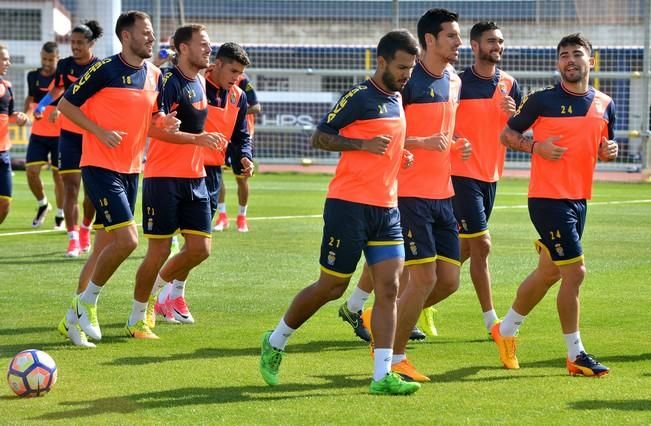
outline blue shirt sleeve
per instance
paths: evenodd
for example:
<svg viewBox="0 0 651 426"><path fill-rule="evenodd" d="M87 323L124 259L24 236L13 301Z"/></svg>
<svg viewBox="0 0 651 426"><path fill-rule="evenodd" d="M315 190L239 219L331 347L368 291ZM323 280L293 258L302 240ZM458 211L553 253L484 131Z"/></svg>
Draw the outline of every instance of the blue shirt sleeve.
<svg viewBox="0 0 651 426"><path fill-rule="evenodd" d="M110 82L111 74L108 70L110 63L110 61L103 63L97 67L91 68L73 84L69 86L63 96L67 100L72 104L78 107L82 105L91 97L105 87Z"/></svg>
<svg viewBox="0 0 651 426"><path fill-rule="evenodd" d="M27 75L28 92L28 96L35 98L36 96L36 86L37 72L39 71L30 71Z"/></svg>
<svg viewBox="0 0 651 426"><path fill-rule="evenodd" d="M614 101L611 101L606 109L605 115L608 122L608 140L614 140L615 136L614 132L616 120L616 111Z"/></svg>
<svg viewBox="0 0 651 426"><path fill-rule="evenodd" d="M157 85L158 96L157 97L155 106L153 110L152 109L152 114L156 114L160 112L164 112L163 104L161 95L163 91L163 76L162 72L161 72L158 78Z"/></svg>
<svg viewBox="0 0 651 426"><path fill-rule="evenodd" d="M8 112L8 116L10 116L15 113L14 104L14 96L13 91L11 87L6 87L7 90L9 94Z"/></svg>
<svg viewBox="0 0 651 426"><path fill-rule="evenodd" d="M342 96L329 113L325 116L317 127L318 130L329 134L338 134L341 129L358 120L365 109L362 103L364 89L357 92L353 89Z"/></svg>
<svg viewBox="0 0 651 426"><path fill-rule="evenodd" d="M515 114L507 122L508 127L521 133L525 132L526 130L530 128L540 115L540 98L538 93L533 93L524 99Z"/></svg>
<svg viewBox="0 0 651 426"><path fill-rule="evenodd" d="M257 98L257 95L251 82L248 78L249 77L245 77L239 82L238 86L245 92L247 100L248 106L257 105L259 102Z"/></svg>
<svg viewBox="0 0 651 426"><path fill-rule="evenodd" d="M514 99L517 108L521 105L522 99L522 95L520 87L516 79L515 81L514 79L513 83L509 96Z"/></svg>
<svg viewBox="0 0 651 426"><path fill-rule="evenodd" d="M171 72L165 75L163 82L162 90L160 93L159 100L158 104L161 106L161 110L166 114L168 114L177 109L179 103L180 88L178 80L174 78Z"/></svg>
<svg viewBox="0 0 651 426"><path fill-rule="evenodd" d="M236 150L236 158L240 159L245 157L252 161L252 145L246 118L247 112L247 107L248 103L246 93L243 93L239 101L239 110L231 138L231 142L234 146Z"/></svg>

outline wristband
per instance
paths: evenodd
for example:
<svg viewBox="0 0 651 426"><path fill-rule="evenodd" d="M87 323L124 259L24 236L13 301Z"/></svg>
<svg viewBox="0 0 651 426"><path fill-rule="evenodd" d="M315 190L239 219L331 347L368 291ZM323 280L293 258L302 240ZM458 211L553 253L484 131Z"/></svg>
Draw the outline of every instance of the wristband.
<svg viewBox="0 0 651 426"><path fill-rule="evenodd" d="M532 140L532 143L530 153L533 154L534 152L535 143L536 145L537 141L534 140L533 142Z"/></svg>
<svg viewBox="0 0 651 426"><path fill-rule="evenodd" d="M47 93L40 101L35 109L35 112L40 113L42 113L48 105L52 103L54 100L50 93Z"/></svg>

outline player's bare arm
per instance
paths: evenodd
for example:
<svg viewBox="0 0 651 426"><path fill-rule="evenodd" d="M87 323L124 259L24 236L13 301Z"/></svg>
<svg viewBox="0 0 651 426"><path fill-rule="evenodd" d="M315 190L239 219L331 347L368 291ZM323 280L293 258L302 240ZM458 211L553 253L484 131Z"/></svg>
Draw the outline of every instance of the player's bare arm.
<svg viewBox="0 0 651 426"><path fill-rule="evenodd" d="M514 115L517 109L516 103L515 100L510 96L506 95L504 96L503 96L500 102L500 109L506 114L510 117Z"/></svg>
<svg viewBox="0 0 651 426"><path fill-rule="evenodd" d="M561 138L558 136L553 136L548 138L543 141L536 141L506 126L499 138L504 145L513 150L539 155L545 159L550 160L557 160L562 157L567 148L554 144Z"/></svg>
<svg viewBox="0 0 651 426"><path fill-rule="evenodd" d="M461 137L459 137L454 139L453 143L455 148L455 150L459 151L462 160L465 161L469 159L472 154L472 145L468 139Z"/></svg>
<svg viewBox="0 0 651 426"><path fill-rule="evenodd" d="M406 138L405 143L405 149L415 149L419 148L422 149L442 152L448 149L451 143L451 141L445 133L438 133L428 137L416 137L414 136Z"/></svg>
<svg viewBox="0 0 651 426"><path fill-rule="evenodd" d="M249 158L245 157L244 157L240 160L242 167L242 173L240 173L244 176L248 176L249 177L253 175L254 169L254 164Z"/></svg>
<svg viewBox="0 0 651 426"><path fill-rule="evenodd" d="M258 104L252 105L247 107L247 115L255 115L260 114L262 109L260 103L256 103Z"/></svg>
<svg viewBox="0 0 651 426"><path fill-rule="evenodd" d="M46 96L48 95L54 100L58 99L64 92L64 87L55 87L50 90ZM55 108L50 114L47 118L50 122L54 123L58 117L59 111ZM43 111L36 108L34 111L34 118L38 120L39 119L43 118Z"/></svg>
<svg viewBox="0 0 651 426"><path fill-rule="evenodd" d="M166 115L159 112L152 117L152 125L159 128L171 133L178 132L181 122L176 116L176 111L174 111Z"/></svg>
<svg viewBox="0 0 651 426"><path fill-rule="evenodd" d="M613 140L609 140L603 136L599 148L599 159L602 161L612 161L616 159L618 154L618 146L617 142Z"/></svg>
<svg viewBox="0 0 651 426"><path fill-rule="evenodd" d="M375 154L382 155L386 152L389 143L391 139L387 136L383 135L377 136L369 140L347 138L339 135L325 133L317 130L312 137L312 146L327 151L348 151L361 150L370 152Z"/></svg>
<svg viewBox="0 0 651 426"><path fill-rule="evenodd" d="M60 99L57 109L75 124L83 129L92 133L103 143L109 147L115 147L119 145L122 139L126 134L125 132L118 130L108 130L103 128L88 118L86 114L78 107L74 105L64 98Z"/></svg>

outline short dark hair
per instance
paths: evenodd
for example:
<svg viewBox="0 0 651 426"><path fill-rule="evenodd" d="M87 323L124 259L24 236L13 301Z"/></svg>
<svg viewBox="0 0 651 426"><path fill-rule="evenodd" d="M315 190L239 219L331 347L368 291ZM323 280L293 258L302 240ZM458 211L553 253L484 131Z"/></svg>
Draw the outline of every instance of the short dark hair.
<svg viewBox="0 0 651 426"><path fill-rule="evenodd" d="M135 24L137 19L144 20L150 20L149 15L144 12L136 10L129 10L131 11L124 12L120 14L116 22L115 31L117 37L120 41L122 40L121 35L122 31L130 31Z"/></svg>
<svg viewBox="0 0 651 426"><path fill-rule="evenodd" d="M180 53L180 44L188 44L192 38L194 34L206 30L205 26L201 24L187 24L177 28L173 36L173 43L175 48L178 53Z"/></svg>
<svg viewBox="0 0 651 426"><path fill-rule="evenodd" d="M53 53L57 53L59 52L57 43L53 41L49 41L44 43L41 50L46 53L50 54Z"/></svg>
<svg viewBox="0 0 651 426"><path fill-rule="evenodd" d="M471 40L479 42L483 33L487 31L500 29L499 26L492 21L481 21L474 24L470 31L470 38Z"/></svg>
<svg viewBox="0 0 651 426"><path fill-rule="evenodd" d="M425 49L426 47L425 34L430 33L434 35L434 37L438 37L438 33L442 30L442 24L446 22L457 22L459 17L457 13L449 11L450 10L439 8L433 8L424 13L420 18L417 25L417 32L420 45Z"/></svg>
<svg viewBox="0 0 651 426"><path fill-rule="evenodd" d="M222 61L228 61L230 62L235 61L245 66L249 66L251 62L245 50L238 44L231 42L226 42L221 45L217 51L215 59L218 59Z"/></svg>
<svg viewBox="0 0 651 426"><path fill-rule="evenodd" d="M90 20L77 25L72 29L72 33L79 33L83 34L88 41L94 41L100 38L103 34L103 30L98 21L94 20Z"/></svg>
<svg viewBox="0 0 651 426"><path fill-rule="evenodd" d="M412 55L417 55L419 51L418 44L413 35L407 29L400 29L391 31L384 35L380 40L377 47L377 56L382 57L389 62L395 57L396 52L400 50Z"/></svg>
<svg viewBox="0 0 651 426"><path fill-rule="evenodd" d="M592 54L592 45L589 40L579 33L574 33L565 36L561 39L557 47L557 56L559 55L560 49L570 45L576 45L584 47L588 51L588 55L591 56Z"/></svg>

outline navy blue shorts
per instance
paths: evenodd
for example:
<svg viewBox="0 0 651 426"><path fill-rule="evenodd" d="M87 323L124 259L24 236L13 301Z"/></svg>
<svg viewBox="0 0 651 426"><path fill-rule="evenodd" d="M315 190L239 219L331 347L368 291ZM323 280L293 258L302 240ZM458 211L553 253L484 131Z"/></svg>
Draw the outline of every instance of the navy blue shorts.
<svg viewBox="0 0 651 426"><path fill-rule="evenodd" d="M458 226L454 214L451 198L439 200L428 199L413 197L400 197L398 203L400 211L405 250L405 265L423 264L440 260L460 266L460 248L458 236Z"/></svg>
<svg viewBox="0 0 651 426"><path fill-rule="evenodd" d="M538 251L542 249L546 250L555 264L559 266L576 262L583 259L581 240L586 220L587 204L585 200L572 200L537 198L529 198L528 203L530 218L540 237L536 244Z"/></svg>
<svg viewBox="0 0 651 426"><path fill-rule="evenodd" d="M109 231L133 224L136 201L138 191L139 173L126 174L103 168L91 166L86 166L81 169L81 175L86 193L96 209L94 228Z"/></svg>
<svg viewBox="0 0 651 426"><path fill-rule="evenodd" d="M459 227L460 238L473 238L488 233L488 223L494 204L496 193L496 182L487 182L471 178L458 176L452 176L451 178L455 193L452 200L456 219Z"/></svg>
<svg viewBox="0 0 651 426"><path fill-rule="evenodd" d="M43 136L31 134L30 137L27 149L26 158L26 165L51 164L54 168L58 168L59 164L59 151L58 147L59 143L59 137L55 136Z"/></svg>
<svg viewBox="0 0 651 426"><path fill-rule="evenodd" d="M216 214L218 201L220 190L222 183L222 173L221 166L212 166L206 165L204 166L206 174L205 180L210 200L210 204L211 218Z"/></svg>
<svg viewBox="0 0 651 426"><path fill-rule="evenodd" d="M12 172L10 155L8 151L0 151L0 198L11 200L12 194Z"/></svg>
<svg viewBox="0 0 651 426"><path fill-rule="evenodd" d="M149 238L169 238L179 232L186 234L193 234L211 237L211 230L210 199L204 178L182 178L153 177L143 179L143 199L142 203L144 235Z"/></svg>
<svg viewBox="0 0 651 426"><path fill-rule="evenodd" d="M67 173L76 172L80 170L80 162L82 151L82 135L62 129L59 138L59 158L58 167L60 172Z"/></svg>
<svg viewBox="0 0 651 426"><path fill-rule="evenodd" d="M340 277L349 278L354 272L363 251L369 266L393 258L404 258L403 240L400 225L400 214L398 209L373 206L336 199L326 199L323 214L324 224L320 258L321 269L325 272Z"/></svg>

